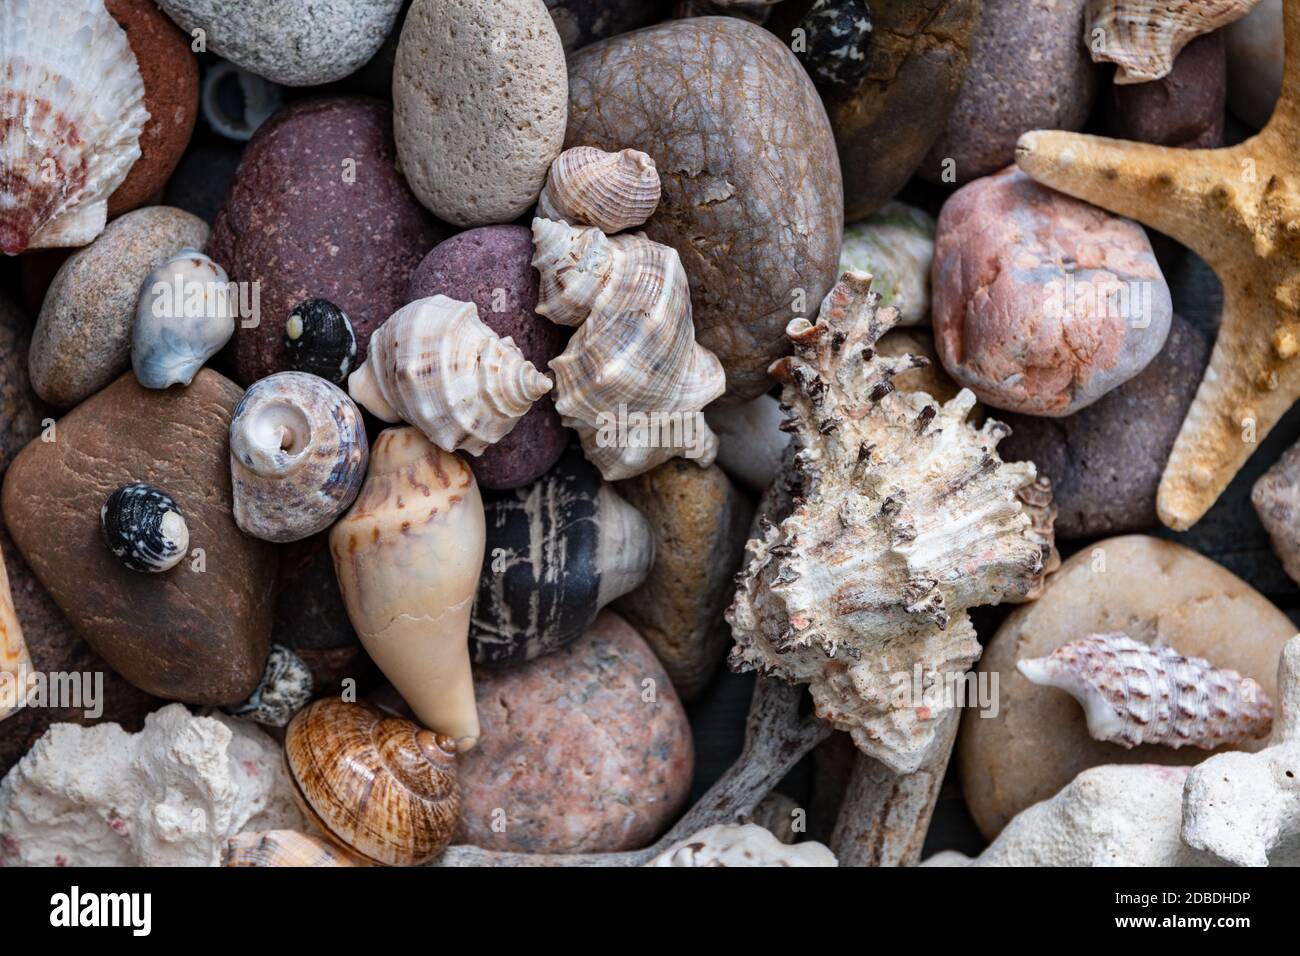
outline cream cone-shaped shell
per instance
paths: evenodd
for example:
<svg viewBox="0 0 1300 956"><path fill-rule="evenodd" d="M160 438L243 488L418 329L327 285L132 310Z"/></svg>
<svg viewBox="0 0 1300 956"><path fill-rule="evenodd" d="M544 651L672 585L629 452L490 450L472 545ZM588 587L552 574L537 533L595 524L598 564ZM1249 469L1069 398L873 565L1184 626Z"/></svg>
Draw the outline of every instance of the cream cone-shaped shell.
<svg viewBox="0 0 1300 956"><path fill-rule="evenodd" d="M1084 41L1087 45L1095 62L1114 62L1117 66L1114 83L1129 84L1152 81L1168 75L1179 52L1196 37L1216 30L1246 15L1259 0L1183 0L1174 4L1163 0L1089 0Z"/></svg>
<svg viewBox="0 0 1300 956"><path fill-rule="evenodd" d="M0 721L11 715L20 705L24 697L26 678L31 669L31 662L21 628L16 615L3 558L0 553Z"/></svg>
<svg viewBox="0 0 1300 956"><path fill-rule="evenodd" d="M400 427L383 431L372 448L368 477L351 510L331 529L330 544L338 580L350 619L365 649L426 728L454 739L461 751L472 747L480 734L467 641L470 618L485 547L484 509L473 474L463 460L434 446L414 427Z"/></svg>
<svg viewBox="0 0 1300 956"><path fill-rule="evenodd" d="M629 148L613 154L588 145L567 149L552 164L547 182L538 200L537 214L540 218L596 227L606 233L615 233L646 223L660 201L661 184L653 158L642 152Z"/></svg>

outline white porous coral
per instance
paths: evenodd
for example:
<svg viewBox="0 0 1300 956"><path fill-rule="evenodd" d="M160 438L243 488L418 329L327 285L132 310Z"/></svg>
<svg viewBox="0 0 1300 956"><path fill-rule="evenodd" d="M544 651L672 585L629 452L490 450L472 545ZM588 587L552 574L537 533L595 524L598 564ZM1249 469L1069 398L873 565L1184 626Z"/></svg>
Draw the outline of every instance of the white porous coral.
<svg viewBox="0 0 1300 956"><path fill-rule="evenodd" d="M821 843L813 841L790 845L781 842L769 830L755 824L722 824L706 828L669 848L645 865L651 867L834 867L838 864L831 851Z"/></svg>
<svg viewBox="0 0 1300 956"><path fill-rule="evenodd" d="M0 783L0 865L133 866L218 865L229 838L242 830L302 829L304 821L294 803L278 745L262 731L219 715L196 718L182 704L172 704L148 715L141 732L131 735L114 722L88 727L66 723L54 724Z"/></svg>
<svg viewBox="0 0 1300 956"><path fill-rule="evenodd" d="M1050 494L1031 463L1001 463L995 448L1009 429L990 419L978 430L965 421L976 400L968 389L942 405L926 393L896 391L893 376L926 365L925 358L879 356L874 344L898 319L893 308L877 309L869 275L849 271L827 297L815 325L796 318L787 329L795 355L776 361L769 371L784 385L783 402L794 414L785 427L794 433L794 451L775 487L786 500L760 519L761 537L749 543L749 561L739 577L736 599L727 616L737 641L730 660L736 670L756 669L810 687L818 716L851 734L857 747L901 774L916 771L940 744L935 728L958 701L944 690L977 659L981 650L966 611L971 606L1023 599L1035 592L1050 554Z"/></svg>

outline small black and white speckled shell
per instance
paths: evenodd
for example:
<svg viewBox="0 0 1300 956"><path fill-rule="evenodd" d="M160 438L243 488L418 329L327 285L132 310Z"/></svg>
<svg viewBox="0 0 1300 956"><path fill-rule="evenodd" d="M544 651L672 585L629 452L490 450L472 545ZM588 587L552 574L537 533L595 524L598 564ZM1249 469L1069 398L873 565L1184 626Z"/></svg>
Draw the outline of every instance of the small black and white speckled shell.
<svg viewBox="0 0 1300 956"><path fill-rule="evenodd" d="M816 85L825 92L837 95L845 95L856 91L865 77L867 66L867 55L871 40L872 20L867 0L816 0L798 26L803 32L802 43L796 43L795 51Z"/></svg>
<svg viewBox="0 0 1300 956"><path fill-rule="evenodd" d="M101 509L101 525L106 544L128 569L143 572L162 572L174 567L188 553L189 533L183 514L173 499L163 491L147 484L137 483L120 487L108 497Z"/></svg>
<svg viewBox="0 0 1300 956"><path fill-rule="evenodd" d="M640 585L653 562L654 544L649 525L636 509L620 498L581 454L570 450L549 473L524 488L484 495L486 549L468 638L474 664L503 665L521 663L557 649L583 635L603 606Z"/></svg>
<svg viewBox="0 0 1300 956"><path fill-rule="evenodd" d="M312 674L306 664L284 645L274 644L271 648L262 679L253 694L245 701L239 704L223 708L229 715L247 718L266 726L281 728L287 726L293 716L310 702L314 689Z"/></svg>
<svg viewBox="0 0 1300 956"><path fill-rule="evenodd" d="M331 302L323 299L309 299L295 306L286 322L284 339L290 369L320 376L337 385L342 385L354 368L357 352L357 342L350 321L345 313Z"/></svg>

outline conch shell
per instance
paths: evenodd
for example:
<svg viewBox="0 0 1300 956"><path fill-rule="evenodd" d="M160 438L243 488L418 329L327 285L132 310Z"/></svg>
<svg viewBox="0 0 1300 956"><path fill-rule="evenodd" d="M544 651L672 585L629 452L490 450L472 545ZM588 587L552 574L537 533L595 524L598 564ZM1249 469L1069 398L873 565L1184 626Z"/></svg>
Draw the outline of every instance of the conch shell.
<svg viewBox="0 0 1300 956"><path fill-rule="evenodd" d="M1157 80L1169 74L1178 53L1193 39L1234 22L1249 13L1259 0L1182 0L1172 3L1155 0L1088 0L1085 39L1094 62L1114 62L1117 66L1114 83L1131 84Z"/></svg>
<svg viewBox="0 0 1300 956"><path fill-rule="evenodd" d="M12 715L24 702L26 695L26 681L31 668L31 662L22 630L15 611L3 557L0 553L0 722Z"/></svg>
<svg viewBox="0 0 1300 956"><path fill-rule="evenodd" d="M140 155L139 136L150 115L144 106L144 85L125 32L107 12L101 0L5 0L0 6L0 66L5 76L0 88L0 250L11 256L30 248L85 246L104 230L108 198L121 184Z"/></svg>
<svg viewBox="0 0 1300 956"><path fill-rule="evenodd" d="M588 145L565 150L552 164L547 182L538 199L537 216L546 219L596 227L606 233L615 233L645 223L654 212L660 200L661 186L654 160L645 153L630 148L613 154Z"/></svg>
<svg viewBox="0 0 1300 956"><path fill-rule="evenodd" d="M1231 670L1215 668L1203 658L1185 657L1168 647L1143 644L1122 633L1096 634L1064 645L1045 657L1019 660L1016 669L1033 683L1062 689L1077 699L1084 708L1091 737L1128 748L1143 744L1161 744L1175 748L1187 745L1208 750L1267 736L1272 726L1272 703L1258 683Z"/></svg>
<svg viewBox="0 0 1300 956"><path fill-rule="evenodd" d="M354 400L385 422L403 421L415 426L436 445L447 452L463 450L476 457L508 434L536 400L552 389L550 380L525 359L510 337L500 338L479 319L476 305L439 295L414 301L395 312L371 337L366 362L348 377L348 389Z"/></svg>
<svg viewBox="0 0 1300 956"><path fill-rule="evenodd" d="M330 531L331 554L349 618L367 652L425 726L454 740L461 751L471 748L480 734L467 641L471 613L485 547L484 509L473 474L462 459L434 446L414 427L400 427L383 431L373 446L368 476L353 507Z"/></svg>
<svg viewBox="0 0 1300 956"><path fill-rule="evenodd" d="M367 471L368 447L362 414L347 394L326 379L306 372L279 372L252 384L241 400L231 421L230 440L234 519L241 530L255 538L280 543L300 540L327 529L355 500Z"/></svg>
<svg viewBox="0 0 1300 956"><path fill-rule="evenodd" d="M976 400L967 388L942 405L925 393L896 391L893 376L926 363L915 356L882 357L874 346L897 321L896 309L877 310L868 274L848 272L824 300L816 325L798 317L786 328L796 354L774 362L769 371L784 385L783 402L794 414L785 427L794 433L793 451L759 522L762 536L749 542L749 558L727 617L737 642L729 659L736 670L756 670L809 686L818 716L850 733L857 747L899 773L912 773L935 752L943 736L935 730L958 702L938 684L963 674L981 653L966 608L1026 596L1038 586L1048 550L1019 495L1038 478L1033 462L1001 463L994 447L1010 430L990 419L978 431L965 420Z"/></svg>
<svg viewBox="0 0 1300 956"><path fill-rule="evenodd" d="M175 384L189 385L200 368L227 344L235 330L235 314L227 275L223 268L201 252L185 248L155 269L144 281L138 298L132 332L132 365L137 380L146 388L165 389Z"/></svg>
<svg viewBox="0 0 1300 956"><path fill-rule="evenodd" d="M556 405L564 424L577 430L585 453L607 481L627 478L645 472L679 454L706 468L716 458L717 440L700 411L725 391L725 374L715 354L696 343L687 278L676 250L640 236L607 236L594 227L573 227L566 223L535 218L533 225L535 254L533 264L542 275L538 313L562 324L581 325L562 354L549 363L556 380Z"/></svg>

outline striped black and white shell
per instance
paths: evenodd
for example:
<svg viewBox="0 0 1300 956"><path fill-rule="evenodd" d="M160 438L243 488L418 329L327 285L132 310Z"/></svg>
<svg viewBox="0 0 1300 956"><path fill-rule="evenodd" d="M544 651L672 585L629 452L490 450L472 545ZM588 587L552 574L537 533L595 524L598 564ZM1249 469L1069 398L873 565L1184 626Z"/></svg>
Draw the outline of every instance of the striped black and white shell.
<svg viewBox="0 0 1300 956"><path fill-rule="evenodd" d="M294 715L311 701L314 688L312 673L306 664L288 648L279 644L272 644L262 679L253 694L242 703L223 708L229 715L248 718L262 725L280 728L287 726Z"/></svg>
<svg viewBox="0 0 1300 956"><path fill-rule="evenodd" d="M334 304L325 299L309 299L297 305L291 312L286 322L284 341L290 369L319 376L341 386L354 369L357 353L357 341L348 316Z"/></svg>
<svg viewBox="0 0 1300 956"><path fill-rule="evenodd" d="M857 90L866 75L867 57L872 35L872 19L866 0L816 0L798 25L802 35L795 38L794 50L817 86L827 93L842 95L850 94Z"/></svg>
<svg viewBox="0 0 1300 956"><path fill-rule="evenodd" d="M101 526L106 543L115 556L129 569L141 572L162 572L174 567L188 553L189 533L183 513L171 497L159 489L143 483L124 485L112 493L101 508Z"/></svg>
<svg viewBox="0 0 1300 956"><path fill-rule="evenodd" d="M1092 635L1064 645L1045 657L1019 660L1016 669L1033 683L1065 690L1083 706L1090 734L1096 739L1128 748L1147 743L1213 749L1267 736L1272 726L1272 702L1256 682L1229 669L1218 669L1202 658L1187 657L1166 646L1143 644L1121 633Z"/></svg>
<svg viewBox="0 0 1300 956"><path fill-rule="evenodd" d="M600 479L598 472L581 454L570 450L549 473L524 488L484 495L486 550L470 627L470 649L474 664L505 665L523 662L553 651L582 636L605 605L637 587L649 571L654 555L653 535L644 517Z"/></svg>

